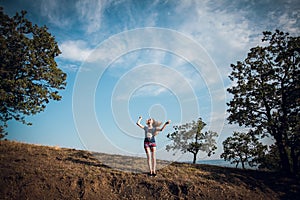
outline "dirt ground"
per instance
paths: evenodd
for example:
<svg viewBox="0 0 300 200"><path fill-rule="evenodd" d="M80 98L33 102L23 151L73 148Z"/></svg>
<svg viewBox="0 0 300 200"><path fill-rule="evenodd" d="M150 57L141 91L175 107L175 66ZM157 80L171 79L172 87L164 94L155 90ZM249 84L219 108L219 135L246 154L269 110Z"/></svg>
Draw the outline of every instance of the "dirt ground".
<svg viewBox="0 0 300 200"><path fill-rule="evenodd" d="M216 199L297 199L300 194L300 182L297 178L286 177L274 172L266 172L250 170L245 170L197 164L197 165L181 163L175 163L169 164L159 170L156 177L149 177L145 172L145 167L146 163L145 159L137 158L121 157L117 155L96 154L85 151L55 147L40 146L8 141L0 141L0 199L86 199L88 200L99 199ZM134 171L126 170L126 167L117 162L113 168L99 161L99 157L114 161L119 160L131 159L139 169ZM166 164L163 160L161 164Z"/></svg>

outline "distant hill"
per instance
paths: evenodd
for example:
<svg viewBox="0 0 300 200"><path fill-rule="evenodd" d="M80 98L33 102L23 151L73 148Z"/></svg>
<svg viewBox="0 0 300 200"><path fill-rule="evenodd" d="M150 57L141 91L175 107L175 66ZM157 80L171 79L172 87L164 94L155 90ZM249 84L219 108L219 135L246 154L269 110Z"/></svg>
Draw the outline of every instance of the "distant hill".
<svg viewBox="0 0 300 200"><path fill-rule="evenodd" d="M236 167L236 164L231 164L230 161L226 161L223 159L216 159L212 160L199 160L198 159L197 164L204 164L220 166L225 167L235 168L239 168L242 169L242 167L241 163ZM249 166L246 162L245 164L245 168L248 169L254 169L252 170L258 169L257 167L253 167ZM193 162L188 162L191 163Z"/></svg>
<svg viewBox="0 0 300 200"><path fill-rule="evenodd" d="M263 172L251 170L245 170L200 164L172 163L159 170L157 177L148 177L143 168L147 162L143 159L139 158L135 161L137 165L141 165L140 171L132 172L120 171L103 164L97 158L97 156L107 157L106 160L122 160L122 156L102 154L96 155L86 151L71 149L26 144L8 141L0 141L0 199L85 199L89 200L98 199L210 199L295 199L299 197L300 193L300 187L299 180L280 176L279 174L271 172Z"/></svg>

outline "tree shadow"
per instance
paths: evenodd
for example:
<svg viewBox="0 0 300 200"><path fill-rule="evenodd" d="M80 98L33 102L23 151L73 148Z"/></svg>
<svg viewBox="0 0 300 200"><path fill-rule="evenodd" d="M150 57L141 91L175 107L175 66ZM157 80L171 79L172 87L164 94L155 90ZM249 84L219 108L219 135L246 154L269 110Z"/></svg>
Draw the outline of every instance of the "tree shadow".
<svg viewBox="0 0 300 200"><path fill-rule="evenodd" d="M110 169L111 167L102 163L90 153L88 152L83 151L79 151L79 152L70 153L68 157L65 159L64 160L73 162L74 163L85 165L99 167L104 168L108 168Z"/></svg>
<svg viewBox="0 0 300 200"><path fill-rule="evenodd" d="M280 198L285 199L295 199L299 198L300 192L300 180L294 177L287 176L283 174L276 172L261 171L248 169L240 169L225 167L206 165L200 164L190 165L197 169L208 172L208 173L201 176L208 179L212 179L221 183L230 183L238 186L241 184L245 184L249 189L254 191L257 189L267 193L271 190L277 193L281 193Z"/></svg>

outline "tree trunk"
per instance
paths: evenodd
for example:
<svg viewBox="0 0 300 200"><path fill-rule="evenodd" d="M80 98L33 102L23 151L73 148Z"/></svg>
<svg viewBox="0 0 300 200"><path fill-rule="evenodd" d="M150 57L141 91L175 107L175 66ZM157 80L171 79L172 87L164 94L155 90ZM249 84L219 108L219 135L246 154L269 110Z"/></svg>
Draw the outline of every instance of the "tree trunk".
<svg viewBox="0 0 300 200"><path fill-rule="evenodd" d="M276 145L277 145L280 157L281 165L282 172L289 174L291 173L291 171L289 159L287 154L286 149L283 144L282 139L282 137L277 137L276 141Z"/></svg>
<svg viewBox="0 0 300 200"><path fill-rule="evenodd" d="M271 124L269 128L270 134L275 138L277 149L278 147L279 154L280 156L281 170L285 173L291 174L291 170L288 155L286 151L285 145L283 142L283 135L286 135L286 133L282 133L282 131L285 131L281 129L282 127L274 125L273 118L271 112L271 108L268 103L265 97L266 96L263 96L263 101L265 105L267 118L268 118L268 123ZM282 99L283 102L286 99ZM281 121L282 123L282 118ZM264 91L263 94L264 95Z"/></svg>
<svg viewBox="0 0 300 200"><path fill-rule="evenodd" d="M197 163L196 162L196 159L197 153L193 153L193 164Z"/></svg>
<svg viewBox="0 0 300 200"><path fill-rule="evenodd" d="M236 165L235 167L238 168L239 160L238 162L237 160Z"/></svg>
<svg viewBox="0 0 300 200"><path fill-rule="evenodd" d="M286 81L284 79L281 83L281 104L282 114L283 115L279 116L279 120L278 133L277 131L280 141L278 148L280 147L279 151L282 164L282 169L284 173L291 174L291 164L289 158L289 156L286 149L291 147L291 144L290 144L287 132L288 130L288 120L287 115L288 111L287 104L287 89L284 84L285 84Z"/></svg>
<svg viewBox="0 0 300 200"><path fill-rule="evenodd" d="M244 160L241 154L239 157L242 167L242 169L245 169L245 164L244 166L245 160L245 158Z"/></svg>
<svg viewBox="0 0 300 200"><path fill-rule="evenodd" d="M293 146L291 148L291 154L292 164L293 170L293 174L296 175L298 171L298 166L299 168L298 163L299 165L298 157L299 155L295 153L295 150Z"/></svg>

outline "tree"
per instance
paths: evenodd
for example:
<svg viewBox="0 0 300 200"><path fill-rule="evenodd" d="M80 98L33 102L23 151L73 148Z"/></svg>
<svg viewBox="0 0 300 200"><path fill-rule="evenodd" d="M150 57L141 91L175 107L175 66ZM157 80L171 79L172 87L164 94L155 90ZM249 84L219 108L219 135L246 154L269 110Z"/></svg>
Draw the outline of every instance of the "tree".
<svg viewBox="0 0 300 200"><path fill-rule="evenodd" d="M232 137L228 137L227 139L223 141L223 145L224 153L222 153L220 157L227 161L231 161L231 164L236 164L237 168L240 162L241 164L243 169L245 169L245 164L247 163L250 167L257 166L257 165L259 161L259 158L263 157L264 154L267 149L267 146L263 145L257 138L252 135L244 133L236 132L234 132Z"/></svg>
<svg viewBox="0 0 300 200"><path fill-rule="evenodd" d="M174 132L167 135L168 138L174 142L170 145L167 145L166 148L167 151L174 150L179 150L184 153L189 152L193 154L193 162L195 165L196 161L197 155L199 151L203 151L207 153L209 157L210 155L216 153L213 151L217 149L216 144L214 137L218 136L217 132L209 131L202 133L202 131L206 124L203 122L201 118L199 118L197 122L195 121L181 125L177 126L174 126L175 131Z"/></svg>
<svg viewBox="0 0 300 200"><path fill-rule="evenodd" d="M232 71L229 77L234 83L232 87L227 90L232 94L233 98L228 104L229 108L228 111L230 114L228 118L230 123L237 123L241 126L245 126L251 128L253 134L263 137L267 136L271 136L275 139L275 143L278 148L282 170L289 173L291 172L291 165L289 155L293 156L294 173L297 171L297 165L300 155L299 138L300 82L299 64L300 60L300 37L290 37L289 34L276 30L275 33L267 32L263 32L263 42L267 43L266 46L258 46L250 49L247 57L243 62L238 61L236 65L232 64Z"/></svg>
<svg viewBox="0 0 300 200"><path fill-rule="evenodd" d="M280 161L278 149L276 145L271 145L269 148L269 149L268 153L259 158L259 164L260 162L259 169L266 169L275 171L279 171L281 167L280 166Z"/></svg>
<svg viewBox="0 0 300 200"><path fill-rule="evenodd" d="M47 26L39 27L33 24L25 18L26 11L22 11L21 14L17 14L11 18L3 12L3 8L0 8L0 58L1 62L0 69L0 130L3 137L4 129L7 125L7 121L14 119L28 125L31 125L25 121L25 115L34 115L44 110L50 99L60 101L61 97L57 91L64 89L66 85L66 74L59 69L55 61L55 57L61 53L56 42L54 37L48 31Z"/></svg>

